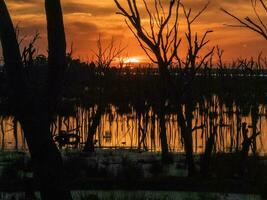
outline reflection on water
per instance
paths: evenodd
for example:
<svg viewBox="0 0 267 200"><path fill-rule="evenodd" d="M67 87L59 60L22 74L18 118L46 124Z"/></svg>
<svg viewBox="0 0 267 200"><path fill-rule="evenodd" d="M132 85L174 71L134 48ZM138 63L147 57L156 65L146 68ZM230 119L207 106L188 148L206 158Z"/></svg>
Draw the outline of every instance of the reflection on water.
<svg viewBox="0 0 267 200"><path fill-rule="evenodd" d="M206 142L211 132L215 127L217 131L214 148L215 152L232 152L240 150L244 139L244 130L248 130L248 136L252 136L255 132L260 133L251 147L251 152L258 153L266 153L267 149L266 139L267 121L267 114L265 105L258 105L245 110L234 104L230 106L221 103L215 95L210 102L196 103L193 115L193 142L194 152L200 153L204 151ZM129 105L128 112L121 112L121 110L113 105L108 105L102 115L94 137L94 143L96 147L103 148L120 148L135 149L153 151L161 151L161 146L159 133L160 127L158 118L152 107L147 107L147 109L137 111L134 107ZM82 149L87 139L89 127L92 125L92 120L98 108L98 106L87 108L77 107L73 116L57 116L55 122L51 125L51 129L60 148L77 148ZM27 148L19 123L13 117L7 116L0 116L0 133L1 149L13 149L26 150ZM174 112L170 112L165 116L166 122L167 136L170 151L180 152L184 151L183 142L177 120L177 114Z"/></svg>

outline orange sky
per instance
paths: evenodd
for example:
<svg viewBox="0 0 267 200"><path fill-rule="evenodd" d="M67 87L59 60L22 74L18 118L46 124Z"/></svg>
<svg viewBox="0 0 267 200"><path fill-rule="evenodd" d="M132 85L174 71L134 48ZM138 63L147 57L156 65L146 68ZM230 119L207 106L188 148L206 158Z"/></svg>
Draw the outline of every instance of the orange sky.
<svg viewBox="0 0 267 200"><path fill-rule="evenodd" d="M63 8L66 33L69 46L72 41L74 44L74 51L75 55L85 60L92 58L92 50L96 48L96 41L100 32L102 37L108 39L114 37L118 43L122 43L127 45L127 53L129 57L137 57L141 59L146 59L145 55L135 39L130 32L124 22L122 16L115 14L116 8L113 0L61 0ZM256 56L262 51L266 56L267 52L267 41L252 32L245 29L227 27L222 24L230 24L234 21L219 10L222 7L237 14L244 17L252 13L250 5L250 0L210 0L210 6L194 27L196 31L202 32L207 29L211 29L214 31L210 38L212 45L218 45L225 50L225 59L229 60L239 57L245 57ZM21 35L26 36L26 41L38 30L41 34L41 39L38 43L38 49L39 53L45 53L47 48L46 41L45 18L43 0L6 0L9 9L15 24L19 23L21 30ZM187 7L192 7L193 11L197 11L205 4L206 0L185 0ZM263 19L267 22L267 18ZM181 33L182 37L185 34Z"/></svg>

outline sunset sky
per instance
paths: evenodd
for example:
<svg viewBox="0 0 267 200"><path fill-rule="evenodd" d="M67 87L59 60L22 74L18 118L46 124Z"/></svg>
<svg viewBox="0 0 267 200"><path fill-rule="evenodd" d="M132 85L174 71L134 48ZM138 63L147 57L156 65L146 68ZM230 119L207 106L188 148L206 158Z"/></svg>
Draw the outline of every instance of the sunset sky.
<svg viewBox="0 0 267 200"><path fill-rule="evenodd" d="M126 26L122 16L116 14L116 8L113 0L61 0L63 8L65 26L68 44L68 48L73 41L75 56L84 60L88 60L92 59L92 52L96 47L96 43L99 33L105 39L109 39L113 36L117 42L128 46L125 53L130 57L144 61L146 57L133 36ZM210 37L211 45L218 45L225 50L225 59L230 60L239 57L244 57L257 56L261 51L267 56L267 42L256 34L246 29L234 28L225 26L224 24L233 24L234 22L231 18L220 11L220 6L240 16L244 17L253 13L250 2L250 0L211 0L209 7L202 17L197 22L193 29L201 33L207 29L211 29L215 32ZM38 43L38 53L45 53L47 48L46 41L46 29L44 9L44 0L5 0L10 11L14 24L18 24L21 29L21 36L27 36L26 41L38 30L41 34L41 38ZM206 0L184 0L187 7L191 7L195 12L205 4ZM265 15L264 21L267 23L267 15ZM181 31L181 36L185 36Z"/></svg>

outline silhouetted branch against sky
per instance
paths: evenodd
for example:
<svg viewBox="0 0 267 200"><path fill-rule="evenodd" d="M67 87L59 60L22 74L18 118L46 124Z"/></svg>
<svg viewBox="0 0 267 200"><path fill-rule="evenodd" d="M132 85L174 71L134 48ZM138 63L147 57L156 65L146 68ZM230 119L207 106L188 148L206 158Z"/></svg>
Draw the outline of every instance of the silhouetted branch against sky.
<svg viewBox="0 0 267 200"><path fill-rule="evenodd" d="M76 58L78 57L86 62L93 54L92 49L97 52L97 42L99 33L101 33L103 41L103 45L108 45L109 39L113 37L115 41L120 41L127 46L128 58L136 58L142 61L149 61L140 45L131 32L122 20L120 16L116 14L117 8L113 0L100 0L96 1L80 0L65 0L61 2L64 15L64 19L67 43L69 49L71 42L75 42L75 51L72 55ZM221 7L237 16L250 16L252 21L258 22L257 18L251 6L251 0L237 0L233 1L227 0L211 0L209 7L205 10L205 15L201 15L194 26L195 32L203 32L206 26L215 31L210 36L210 42L209 46L214 46L218 45L225 50L224 59L231 60L237 57L256 57L260 52L267 53L267 46L262 44L262 38L258 37L254 32L243 29L235 28L223 25L234 23L232 18L219 12ZM35 43L39 53L47 55L47 50L45 13L43 7L43 1L23 0L8 0L7 2L14 24L19 24L20 30L20 35L24 38L22 44L24 46L31 41L33 35L37 30L40 34L41 39ZM149 15L146 15L148 9L152 13L155 5L150 3L155 1L147 1L147 9L142 0L136 2L139 8L139 15L143 19L142 23L146 31L150 26ZM188 8L192 8L192 16L196 14L207 1L205 0L183 0L182 2ZM267 15L263 5L265 1L261 1L257 0L257 8L263 8L257 11L262 22L266 22ZM170 1L164 0L161 5L157 5L160 12L164 7L165 17L167 16ZM186 25L182 23L179 31L185 31ZM159 28L155 20L150 25L154 25L154 29ZM180 44L180 50L186 49L183 44ZM128 2L125 0L120 0L123 4ZM239 8L234 13L234 8ZM152 16L158 20L158 16ZM136 8L132 7L133 11ZM181 6L179 9L182 12Z"/></svg>
<svg viewBox="0 0 267 200"><path fill-rule="evenodd" d="M180 1L170 1L168 6L164 8L161 0L155 0L151 2L143 1L143 6L145 7L145 11L148 17L149 23L145 26L144 19L140 15L140 8L137 4L135 0L128 0L126 8L122 6L118 0L115 0L115 4L120 11L116 13L123 16L126 18L126 23L128 27L131 31L150 60L155 63L164 63L168 65L172 63L174 58L178 56L178 48L181 42L181 38L178 37L179 19L179 15Z"/></svg>
<svg viewBox="0 0 267 200"><path fill-rule="evenodd" d="M120 43L118 45L114 39L113 37L106 46L104 46L103 41L101 37L101 34L99 34L99 37L97 43L97 51L92 50L96 58L96 62L97 66L104 69L110 67L111 63L117 58L119 58L126 48L126 46L123 47Z"/></svg>
<svg viewBox="0 0 267 200"><path fill-rule="evenodd" d="M251 8L252 6L254 16L246 16L245 18L239 17L235 14L234 14L223 8L220 9L226 14L233 18L234 20L238 22L238 24L228 24L228 26L235 27L239 28L237 27L245 28L249 29L257 33L267 40L267 30L266 25L262 16L260 16L259 11L260 13L260 9L264 10L266 15L267 15L267 8L266 3L262 0L251 0ZM255 19L252 18L254 17Z"/></svg>
<svg viewBox="0 0 267 200"><path fill-rule="evenodd" d="M116 13L125 17L126 24L135 37L150 60L156 64L168 66L178 61L180 63L181 58L178 52L178 49L181 43L185 31L186 40L185 39L188 52L186 57L186 61L184 61L184 65L196 69L200 68L200 67L213 52L214 47L200 58L199 54L204 47L210 42L207 39L208 34L212 32L211 30L206 30L202 37L199 37L198 33L192 33L192 29L193 23L197 21L200 16L207 10L209 3L207 3L194 14L193 13L191 7L187 10L184 4L182 4L180 0L173 1L169 1L169 5L163 6L163 1L159 0L149 1L143 0L143 5L137 5L136 0L128 0L126 5L122 6L122 1L115 0L115 3L119 11ZM181 19L179 10L182 6L183 16L185 19L186 29L181 34L180 27L183 20ZM140 17L141 6L145 7L146 14L149 22L145 27L146 17ZM199 65L196 66L197 61L199 61Z"/></svg>
<svg viewBox="0 0 267 200"><path fill-rule="evenodd" d="M192 33L192 27L193 23L197 21L200 16L206 11L210 3L209 1L193 16L191 16L192 12L192 9L190 8L187 10L185 6L182 4L184 16L185 16L187 27L187 31L185 32L187 44L188 51L185 62L184 63L185 67L192 67L196 72L209 58L213 54L215 47L212 47L206 54L205 52L201 58L199 54L203 49L211 41L207 39L208 35L214 31L210 30L206 30L203 36L199 37L199 33Z"/></svg>

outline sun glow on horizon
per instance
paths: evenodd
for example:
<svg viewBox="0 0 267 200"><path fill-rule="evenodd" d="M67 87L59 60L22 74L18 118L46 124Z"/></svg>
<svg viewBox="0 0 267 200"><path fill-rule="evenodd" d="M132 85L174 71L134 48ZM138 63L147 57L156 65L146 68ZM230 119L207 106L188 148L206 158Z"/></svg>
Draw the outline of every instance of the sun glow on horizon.
<svg viewBox="0 0 267 200"><path fill-rule="evenodd" d="M124 22L124 17L116 14L118 10L114 1L106 0L91 1L85 0L76 1L74 0L64 0L62 3L66 36L68 47L73 43L74 47L73 56L85 62L95 59L92 50L97 52L97 43L100 34L103 35L102 40L103 47L107 47L110 43L110 38L114 38L114 46L119 47L121 41L121 47L127 47L126 51L113 60L114 65L122 64L125 65L143 65L152 62L140 47L140 44ZM194 32L203 35L206 30L213 30L213 32L207 39L211 42L202 50L211 49L217 45L225 52L223 57L228 63L240 57L247 58L256 57L262 52L266 57L267 53L267 45L264 45L264 40L253 32L245 29L234 28L230 26L225 26L225 24L232 24L236 22L230 17L220 12L221 7L241 17L250 16L254 16L254 12L250 0L243 0L241 7L239 5L240 1L220 0L212 0L207 9L194 25ZM42 1L22 0L8 0L7 3L14 24L19 24L20 36L28 36L22 41L22 46L27 46L32 37L36 32L40 33L40 39L35 43L39 54L47 55L47 42L46 19ZM186 54L187 50L186 39L184 33L186 29L184 18L178 18L181 25L179 32L179 38L182 38L181 46L179 52L181 54ZM193 0L184 1L186 7L196 13L205 5L207 0L198 0L197 3ZM150 33L149 16L141 0L139 6L144 28ZM265 20L266 17L265 12L260 11L259 14ZM162 0L164 6L168 6L168 1ZM238 6L241 8L237 12L232 9Z"/></svg>
<svg viewBox="0 0 267 200"><path fill-rule="evenodd" d="M139 58L135 57L129 57L131 58L127 58L125 61L126 64L132 63L135 64L142 62L141 61Z"/></svg>

